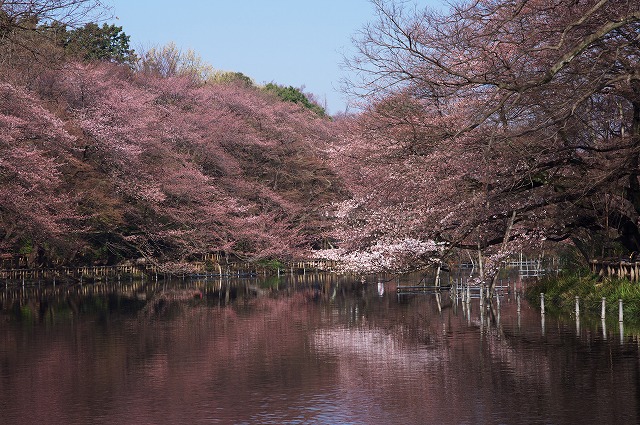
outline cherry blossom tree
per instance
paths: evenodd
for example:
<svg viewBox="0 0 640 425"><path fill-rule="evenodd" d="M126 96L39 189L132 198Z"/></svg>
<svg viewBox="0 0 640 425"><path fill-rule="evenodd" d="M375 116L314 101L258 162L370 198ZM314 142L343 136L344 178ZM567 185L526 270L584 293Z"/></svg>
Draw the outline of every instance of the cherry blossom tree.
<svg viewBox="0 0 640 425"><path fill-rule="evenodd" d="M73 235L68 235L69 230L81 228L80 216L74 208L75 198L65 189L63 174L64 159L72 151L74 139L64 128L64 123L52 114L36 99L26 91L6 83L0 83L0 185L0 250L5 251L34 255L46 244L53 250L61 251L72 247Z"/></svg>
<svg viewBox="0 0 640 425"><path fill-rule="evenodd" d="M582 229L602 232L615 231L620 242L631 250L640 248L638 159L640 143L640 77L638 73L640 12L634 1L525 1L507 2L480 1L456 3L446 12L408 8L406 3L373 0L379 19L361 31L357 43L359 54L348 63L363 80L351 82L350 88L367 102L365 112L354 122L348 121L342 142L332 147L334 155L350 158L340 164L341 174L352 181L354 194L341 236L353 247L367 248L387 239L414 238L423 241L432 240L494 254L494 266L514 247L534 241L577 239Z"/></svg>
<svg viewBox="0 0 640 425"><path fill-rule="evenodd" d="M18 251L23 244L35 244L64 262L109 263L142 256L153 262L178 268L208 252L223 251L247 260L300 258L325 242L330 224L322 206L339 198L345 193L322 148L335 134L330 118L319 116L301 105L286 102L254 86L248 77L237 75L218 75L193 52L182 52L172 45L143 54L139 70L113 63L79 63L63 51L64 37L103 9L99 0L37 0L22 2L0 1L0 128L0 178L3 182L0 208L2 250Z"/></svg>
<svg viewBox="0 0 640 425"><path fill-rule="evenodd" d="M140 73L112 64L70 64L62 71L35 84L43 95L55 99L82 134L78 152L81 161L92 169L96 176L96 187L83 196L84 204L93 214L93 240L105 243L125 257L141 255L159 263L179 264L207 252L222 251L252 260L263 258L298 259L320 242L329 222L322 214L324 204L336 198L337 178L322 159L319 147L332 137L331 122L298 105L283 102L253 87L226 84L202 85L187 76L163 77L148 73ZM109 208L100 208L105 198Z"/></svg>

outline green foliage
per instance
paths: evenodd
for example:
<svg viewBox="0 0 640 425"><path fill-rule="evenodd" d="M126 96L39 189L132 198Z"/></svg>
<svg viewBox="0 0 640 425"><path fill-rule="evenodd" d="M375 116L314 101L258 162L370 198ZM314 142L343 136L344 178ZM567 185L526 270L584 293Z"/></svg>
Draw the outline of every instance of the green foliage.
<svg viewBox="0 0 640 425"><path fill-rule="evenodd" d="M246 87L253 87L254 83L252 79L240 72L216 71L207 81L208 83L219 84L235 84Z"/></svg>
<svg viewBox="0 0 640 425"><path fill-rule="evenodd" d="M313 111L318 115L322 117L326 115L326 111L316 103L312 102L300 89L290 86L286 87L272 83L269 83L262 88L267 92L273 94L284 101L298 104Z"/></svg>
<svg viewBox="0 0 640 425"><path fill-rule="evenodd" d="M553 311L569 313L575 310L575 296L579 297L581 309L589 313L599 314L601 307L602 298L606 298L607 315L617 314L618 308L618 300L623 299L625 319L640 321L640 284L631 282L627 279L607 278L601 279L585 270L565 274L558 277L550 277L544 278L527 288L527 298L534 304L539 305L540 293L544 293L546 301Z"/></svg>
<svg viewBox="0 0 640 425"><path fill-rule="evenodd" d="M63 45L67 53L73 56L76 56L88 61L99 60L103 60L121 63L127 63L133 65L137 59L134 50L129 47L129 37L122 31L122 27L104 24L101 27L94 23L87 23L85 26L65 33L63 37Z"/></svg>
<svg viewBox="0 0 640 425"><path fill-rule="evenodd" d="M276 259L265 259L257 262L258 266L274 271L285 269L286 267L282 262Z"/></svg>
<svg viewBox="0 0 640 425"><path fill-rule="evenodd" d="M22 255L28 255L32 253L34 249L34 245L32 240L30 239L29 239L24 241L20 247L19 252Z"/></svg>
<svg viewBox="0 0 640 425"><path fill-rule="evenodd" d="M282 279L280 276L272 275L274 276L269 276L268 278L259 281L259 287L263 289L273 289L277 290L280 286L282 283Z"/></svg>
<svg viewBox="0 0 640 425"><path fill-rule="evenodd" d="M34 312L30 306L26 305L19 307L19 314L18 316L20 320L29 323L31 323L35 321L35 316Z"/></svg>

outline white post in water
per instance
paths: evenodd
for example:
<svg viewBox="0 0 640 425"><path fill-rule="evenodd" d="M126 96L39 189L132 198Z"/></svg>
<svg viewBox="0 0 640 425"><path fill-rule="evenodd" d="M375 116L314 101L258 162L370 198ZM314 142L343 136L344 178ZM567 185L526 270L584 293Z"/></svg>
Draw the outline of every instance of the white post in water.
<svg viewBox="0 0 640 425"><path fill-rule="evenodd" d="M601 312L601 319L604 320L606 316L606 298L604 297L602 297Z"/></svg>
<svg viewBox="0 0 640 425"><path fill-rule="evenodd" d="M619 322L623 322L623 303L622 299L619 299Z"/></svg>
<svg viewBox="0 0 640 425"><path fill-rule="evenodd" d="M517 312L520 313L521 311L521 305L520 294L517 294L516 298L517 300Z"/></svg>
<svg viewBox="0 0 640 425"><path fill-rule="evenodd" d="M576 317L579 317L580 313L579 302L579 296L575 296L575 311Z"/></svg>
<svg viewBox="0 0 640 425"><path fill-rule="evenodd" d="M620 344L622 345L624 342L624 325L622 321L619 322L619 326Z"/></svg>
<svg viewBox="0 0 640 425"><path fill-rule="evenodd" d="M545 304L544 293L540 293L540 298L541 310L541 314L545 315Z"/></svg>

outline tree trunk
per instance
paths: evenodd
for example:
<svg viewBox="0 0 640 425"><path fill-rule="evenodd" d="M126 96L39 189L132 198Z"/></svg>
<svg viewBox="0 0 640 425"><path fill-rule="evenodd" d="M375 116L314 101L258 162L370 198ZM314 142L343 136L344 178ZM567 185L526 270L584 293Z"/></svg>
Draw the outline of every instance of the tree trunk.
<svg viewBox="0 0 640 425"><path fill-rule="evenodd" d="M483 263L481 246L479 242L478 243L478 255L479 269L479 273L480 281L483 282L484 280L484 270Z"/></svg>
<svg viewBox="0 0 640 425"><path fill-rule="evenodd" d="M626 197L632 204L636 213L640 214L640 183L639 179L640 165L639 153L637 151L640 147L640 103L633 102L632 135L632 148L630 157L629 172L629 186L626 192ZM636 220L632 217L622 217L621 242L631 251L640 251L640 231Z"/></svg>
<svg viewBox="0 0 640 425"><path fill-rule="evenodd" d="M516 217L516 211L514 210L508 223L507 226L501 248L501 253L505 252L510 236ZM490 280L489 295L490 299L494 295L495 291L495 286L499 272L499 268L494 274Z"/></svg>

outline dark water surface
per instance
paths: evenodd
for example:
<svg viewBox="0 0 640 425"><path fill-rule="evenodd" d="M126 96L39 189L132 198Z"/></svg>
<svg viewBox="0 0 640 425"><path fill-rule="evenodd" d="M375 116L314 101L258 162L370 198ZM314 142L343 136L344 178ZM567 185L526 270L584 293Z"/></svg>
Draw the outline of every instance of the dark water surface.
<svg viewBox="0 0 640 425"><path fill-rule="evenodd" d="M381 296L376 284L360 287L343 278L309 276L291 281L206 282L150 283L42 288L7 288L0 295L0 424L603 424L634 424L640 422L640 362L638 337L621 332L617 322L606 322L604 331L600 321L577 323L574 318L544 317L523 302L520 314L511 295L501 300L499 313L481 310L477 300L471 302L470 313L462 302L450 300L449 294L398 296L390 283Z"/></svg>

